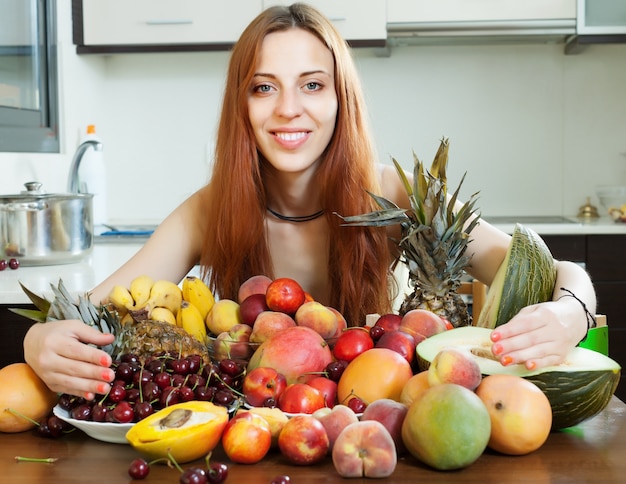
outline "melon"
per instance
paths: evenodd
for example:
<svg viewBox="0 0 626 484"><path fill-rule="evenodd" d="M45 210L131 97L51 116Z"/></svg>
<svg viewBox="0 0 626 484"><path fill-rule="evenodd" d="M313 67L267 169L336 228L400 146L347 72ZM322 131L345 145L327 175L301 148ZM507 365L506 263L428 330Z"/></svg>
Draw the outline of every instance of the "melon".
<svg viewBox="0 0 626 484"><path fill-rule="evenodd" d="M417 345L416 350L419 367L426 370L440 349L448 347L460 347L469 350L478 363L483 375L502 374L510 374L520 376L532 382L544 392L550 402L553 414L552 429L560 429L573 426L596 415L607 406L619 383L621 371L620 365L610 358L598 352L580 347L575 347L561 364L528 371L522 364L504 366L494 357L491 351L492 343L490 337L491 329L468 326L453 329L426 339Z"/></svg>
<svg viewBox="0 0 626 484"><path fill-rule="evenodd" d="M538 234L532 230L520 224L516 224L506 256L498 270L488 292L486 302L475 324L480 327L493 328L509 321L523 308L530 305L551 300L556 280L556 264L548 247Z"/></svg>

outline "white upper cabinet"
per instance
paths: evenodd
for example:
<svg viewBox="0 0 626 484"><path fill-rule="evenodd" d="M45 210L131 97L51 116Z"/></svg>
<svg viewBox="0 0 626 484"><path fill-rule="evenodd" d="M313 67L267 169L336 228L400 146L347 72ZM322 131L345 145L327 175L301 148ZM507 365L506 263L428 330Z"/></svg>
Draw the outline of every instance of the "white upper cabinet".
<svg viewBox="0 0 626 484"><path fill-rule="evenodd" d="M578 19L577 30L580 35L626 35L626 0L577 0L578 4Z"/></svg>
<svg viewBox="0 0 626 484"><path fill-rule="evenodd" d="M386 0L309 0L305 2L318 9L330 19L345 39L349 41L354 46L369 46L384 45L387 37L386 22ZM288 5L296 2L287 0L263 0L263 7L266 8L273 5Z"/></svg>
<svg viewBox="0 0 626 484"><path fill-rule="evenodd" d="M262 0L231 0L227 1L201 0L82 0L82 25L75 10L74 40L76 44L84 46L128 46L218 44L233 44L251 20L262 11Z"/></svg>
<svg viewBox="0 0 626 484"><path fill-rule="evenodd" d="M387 16L389 36L429 36L452 37L458 35L498 35L502 36L522 34L553 35L567 35L575 33L576 21L576 0L387 0Z"/></svg>

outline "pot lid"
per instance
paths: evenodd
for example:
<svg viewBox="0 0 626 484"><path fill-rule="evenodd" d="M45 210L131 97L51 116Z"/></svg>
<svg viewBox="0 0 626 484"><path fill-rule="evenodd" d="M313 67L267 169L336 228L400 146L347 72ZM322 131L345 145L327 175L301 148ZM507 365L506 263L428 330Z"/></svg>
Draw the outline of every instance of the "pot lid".
<svg viewBox="0 0 626 484"><path fill-rule="evenodd" d="M63 200L86 199L93 198L93 194L87 193L46 193L41 182L31 181L24 183L25 190L23 190L18 194L0 195L0 202L19 202L37 200Z"/></svg>

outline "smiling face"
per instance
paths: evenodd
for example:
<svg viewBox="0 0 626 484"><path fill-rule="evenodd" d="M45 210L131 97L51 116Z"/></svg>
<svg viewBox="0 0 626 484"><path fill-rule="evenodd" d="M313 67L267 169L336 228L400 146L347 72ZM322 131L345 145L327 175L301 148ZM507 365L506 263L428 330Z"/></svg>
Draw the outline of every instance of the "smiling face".
<svg viewBox="0 0 626 484"><path fill-rule="evenodd" d="M328 48L312 34L302 29L295 28L268 34L263 41L248 98L249 117L258 148L263 155L275 169L282 172L299 173L307 170L317 162L328 145L333 134L337 115L337 100L334 77L334 59Z"/></svg>

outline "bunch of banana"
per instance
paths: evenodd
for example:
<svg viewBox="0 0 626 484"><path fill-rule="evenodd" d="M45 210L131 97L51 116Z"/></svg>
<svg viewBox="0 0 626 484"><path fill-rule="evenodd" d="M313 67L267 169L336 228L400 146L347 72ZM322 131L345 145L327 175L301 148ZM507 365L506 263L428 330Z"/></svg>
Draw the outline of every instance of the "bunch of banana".
<svg viewBox="0 0 626 484"><path fill-rule="evenodd" d="M125 322L132 318L137 321L149 319L168 322L176 325L176 316L181 307L182 301L182 291L179 286L170 281L164 280L155 281L149 276L143 275L137 277L131 281L129 288L119 285L113 287L108 296L108 301L114 305L119 314L124 317L121 321Z"/></svg>
<svg viewBox="0 0 626 484"><path fill-rule="evenodd" d="M190 334L203 343L206 342L207 337L206 320L207 315L211 310L215 302L213 293L203 280L194 276L186 276L182 282L182 295L183 299L180 310L177 315L177 324L185 329Z"/></svg>
<svg viewBox="0 0 626 484"><path fill-rule="evenodd" d="M128 289L121 285L114 286L109 294L108 299L122 317L122 322L150 320L166 322L183 328L200 342L205 343L207 335L205 323L206 317L214 305L214 297L209 287L200 278L193 276L187 276L182 282L182 289L173 282L165 280L154 280L148 276L142 275L132 280Z"/></svg>

